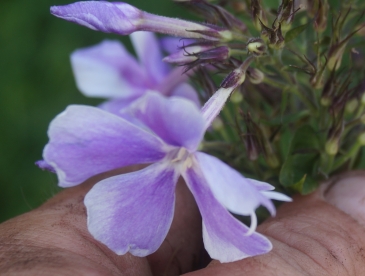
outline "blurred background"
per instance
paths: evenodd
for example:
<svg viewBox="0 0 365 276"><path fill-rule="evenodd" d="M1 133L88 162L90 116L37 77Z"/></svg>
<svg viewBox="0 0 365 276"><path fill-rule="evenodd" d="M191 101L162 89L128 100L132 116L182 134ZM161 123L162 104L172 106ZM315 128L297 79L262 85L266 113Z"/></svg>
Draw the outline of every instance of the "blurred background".
<svg viewBox="0 0 365 276"><path fill-rule="evenodd" d="M128 38L96 32L51 16L49 12L50 6L69 4L72 0L2 0L0 6L0 118L0 222L35 208L60 190L57 186L57 177L51 173L43 171L34 165L35 161L42 159L42 150L47 141L47 129L51 120L69 104L99 104L99 100L86 98L79 93L75 85L69 60L70 53L76 49L93 45L106 38L121 39L130 50L131 46ZM128 3L148 12L177 17L185 17L185 11L168 0L147 1L143 0L129 0Z"/></svg>

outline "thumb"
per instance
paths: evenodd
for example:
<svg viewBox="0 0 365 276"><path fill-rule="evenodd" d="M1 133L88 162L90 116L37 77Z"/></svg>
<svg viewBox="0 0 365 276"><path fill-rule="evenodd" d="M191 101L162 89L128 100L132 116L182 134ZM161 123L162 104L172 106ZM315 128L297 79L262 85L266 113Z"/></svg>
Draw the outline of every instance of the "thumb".
<svg viewBox="0 0 365 276"><path fill-rule="evenodd" d="M316 192L306 196L295 196L293 202L281 206L276 217L267 221L258 227L258 231L267 236L273 242L273 250L267 254L231 263L222 264L214 261L207 268L186 275L192 276L223 275L347 275L365 275L365 172L352 172L330 180L321 186Z"/></svg>

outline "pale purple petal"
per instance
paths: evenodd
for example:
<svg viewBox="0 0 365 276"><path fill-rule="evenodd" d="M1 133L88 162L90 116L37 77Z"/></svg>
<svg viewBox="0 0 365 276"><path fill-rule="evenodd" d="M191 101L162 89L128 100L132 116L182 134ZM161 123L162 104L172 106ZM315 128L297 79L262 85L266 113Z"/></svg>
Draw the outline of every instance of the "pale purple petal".
<svg viewBox="0 0 365 276"><path fill-rule="evenodd" d="M183 176L195 198L201 213L203 221L203 239L205 247L211 258L219 260L221 262L233 262L248 257L263 254L269 252L272 248L270 241L262 235L256 232L249 235L249 228L237 220L217 201L209 187L202 172L200 171L199 166L194 166L183 172Z"/></svg>
<svg viewBox="0 0 365 276"><path fill-rule="evenodd" d="M206 121L205 128L206 129L211 125L214 119L218 116L220 112L223 108L227 100L236 87L235 85L234 87L223 88L223 87L219 88L213 95L204 105L202 108L202 113L205 120Z"/></svg>
<svg viewBox="0 0 365 276"><path fill-rule="evenodd" d="M44 160L56 170L59 180L60 187L68 187L77 185L94 175L114 169L134 164L151 163L162 159L165 155L166 145L159 139L153 135L133 125L121 118L95 107L81 106L74 105L69 107L52 121L48 130L49 142L46 146L43 153Z"/></svg>
<svg viewBox="0 0 365 276"><path fill-rule="evenodd" d="M126 35L138 30L137 24L142 15L142 11L128 4L120 2L111 3L106 1L83 1L61 6L52 6L50 10L52 14L63 19L82 25L91 29L109 33L110 32Z"/></svg>
<svg viewBox="0 0 365 276"><path fill-rule="evenodd" d="M168 65L162 61L163 57L161 52L159 43L157 39L153 33L149 32L142 32L137 32L130 35L132 43L142 65L145 69L150 78L157 84L161 82L165 77L168 73L169 69Z"/></svg>
<svg viewBox="0 0 365 276"><path fill-rule="evenodd" d="M88 221L88 228L93 237L107 246L118 255L122 255L128 252L136 256L143 257L155 252L160 246L167 234L173 218L175 197L175 187L178 177L173 168L157 163L142 170L135 172L108 178L96 184L86 196L84 201L87 209Z"/></svg>
<svg viewBox="0 0 365 276"><path fill-rule="evenodd" d="M40 169L49 171L53 173L56 173L55 169L45 161L43 160L38 160L40 161L36 161L35 164L36 165L40 168Z"/></svg>
<svg viewBox="0 0 365 276"><path fill-rule="evenodd" d="M155 92L150 92L135 102L131 107L133 114L151 130L168 144L175 146L184 147L191 151L195 151L204 135L204 120L199 110L193 102L179 97L173 97L167 98Z"/></svg>
<svg viewBox="0 0 365 276"><path fill-rule="evenodd" d="M255 211L260 205L264 205L273 214L275 214L275 208L271 200L266 197L251 183L249 179L244 178L241 174L218 159L214 157L201 152L194 153L196 157L207 182L217 200L230 211L236 214L248 216L255 212Z"/></svg>
<svg viewBox="0 0 365 276"><path fill-rule="evenodd" d="M142 94L145 90L153 85L150 81L144 70L128 52L121 43L117 41L106 40L94 46L77 50L71 54L71 62L77 85L80 91L87 96L93 97L110 98L124 98L135 97Z"/></svg>
<svg viewBox="0 0 365 276"><path fill-rule="evenodd" d="M246 180L249 180L258 190L263 191L267 191L274 190L275 188L274 186L268 183L260 181L253 179L246 178L248 179Z"/></svg>
<svg viewBox="0 0 365 276"><path fill-rule="evenodd" d="M183 83L179 85L172 91L171 96L176 96L184 98L189 100L196 104L196 106L200 108L201 106L199 98L197 93L194 87L187 83Z"/></svg>
<svg viewBox="0 0 365 276"><path fill-rule="evenodd" d="M121 117L125 118L125 116L121 116L122 114L122 110L126 108L134 102L137 98L131 98L133 97L125 99L124 98L120 98L114 99L107 101L106 101L100 104L98 107L104 110L114 114Z"/></svg>
<svg viewBox="0 0 365 276"><path fill-rule="evenodd" d="M272 191L262 191L261 193L266 196L266 197L271 199L280 201L291 202L292 200L292 199L284 194L278 192Z"/></svg>

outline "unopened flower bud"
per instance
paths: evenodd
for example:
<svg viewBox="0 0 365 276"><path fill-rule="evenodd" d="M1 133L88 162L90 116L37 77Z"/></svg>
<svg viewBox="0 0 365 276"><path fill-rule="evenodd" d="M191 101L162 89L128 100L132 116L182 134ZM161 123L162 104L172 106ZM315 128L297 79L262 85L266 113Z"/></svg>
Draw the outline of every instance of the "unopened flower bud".
<svg viewBox="0 0 365 276"><path fill-rule="evenodd" d="M277 21L280 22L281 22L286 26L290 25L292 23L294 16L294 0L282 0L281 4L278 9Z"/></svg>
<svg viewBox="0 0 365 276"><path fill-rule="evenodd" d="M246 47L248 51L249 52L256 56L262 56L266 54L266 46L264 42L261 38L253 38L249 39L246 45Z"/></svg>
<svg viewBox="0 0 365 276"><path fill-rule="evenodd" d="M127 35L137 31L147 31L161 33L180 37L204 39L212 41L226 41L232 39L232 34L228 29L212 25L206 25L179 19L155 15L142 11L131 5L121 2L93 1L83 1L61 6L51 6L51 14L63 19L85 26L91 29L109 33L115 33L123 35Z"/></svg>
<svg viewBox="0 0 365 276"><path fill-rule="evenodd" d="M325 146L325 150L328 155L336 155L338 152L339 146L338 142L340 141L337 140L330 140L326 142Z"/></svg>
<svg viewBox="0 0 365 276"><path fill-rule="evenodd" d="M221 130L222 128L223 130L224 124L221 118L220 117L216 117L213 121L212 124L212 128L217 131Z"/></svg>
<svg viewBox="0 0 365 276"><path fill-rule="evenodd" d="M238 104L242 102L243 100L243 96L241 92L240 91L236 91L236 92L232 94L230 98L231 102L232 102L236 104Z"/></svg>
<svg viewBox="0 0 365 276"><path fill-rule="evenodd" d="M340 44L332 46L329 51L328 58L327 66L329 70L338 70L341 65L342 59L347 43L340 43Z"/></svg>
<svg viewBox="0 0 365 276"><path fill-rule="evenodd" d="M359 103L358 99L354 98L352 99L351 99L346 103L345 108L345 112L349 114L352 114L357 108L359 104Z"/></svg>
<svg viewBox="0 0 365 276"><path fill-rule="evenodd" d="M255 84L259 84L263 82L264 78L265 77L263 72L258 69L250 67L247 70L247 76L251 83Z"/></svg>
<svg viewBox="0 0 365 276"><path fill-rule="evenodd" d="M322 32L326 30L327 26L328 15L329 7L327 0L318 0L318 9L315 17L314 24L314 29L318 32Z"/></svg>
<svg viewBox="0 0 365 276"><path fill-rule="evenodd" d="M325 145L325 150L328 155L335 155L337 154L339 149L339 145L342 133L344 128L344 124L342 120L341 120L333 124L333 126L329 131L328 135L328 139Z"/></svg>
<svg viewBox="0 0 365 276"><path fill-rule="evenodd" d="M360 134L358 138L358 141L362 147L363 146L365 145L365 133L361 133L363 134Z"/></svg>
<svg viewBox="0 0 365 276"><path fill-rule="evenodd" d="M261 22L267 23L266 16L262 7L262 5L261 0L251 0L251 7L252 17L254 21L254 23L257 29L259 30L261 26Z"/></svg>

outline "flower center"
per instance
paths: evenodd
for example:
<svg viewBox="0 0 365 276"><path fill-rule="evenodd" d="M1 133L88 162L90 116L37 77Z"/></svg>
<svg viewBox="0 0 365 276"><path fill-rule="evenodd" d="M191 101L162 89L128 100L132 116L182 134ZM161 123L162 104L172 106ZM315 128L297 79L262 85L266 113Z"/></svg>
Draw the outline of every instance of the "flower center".
<svg viewBox="0 0 365 276"><path fill-rule="evenodd" d="M192 161L192 156L190 152L185 148L183 148L183 147L173 151L171 154L171 161L169 161L177 167L180 167L180 169L185 169L191 167L193 162Z"/></svg>

